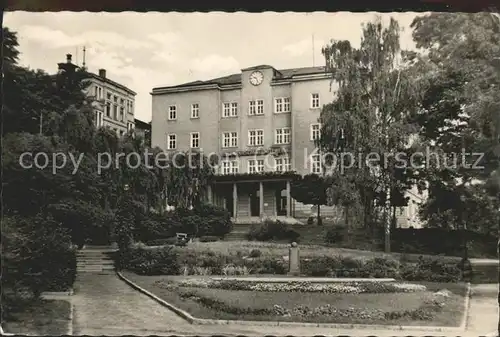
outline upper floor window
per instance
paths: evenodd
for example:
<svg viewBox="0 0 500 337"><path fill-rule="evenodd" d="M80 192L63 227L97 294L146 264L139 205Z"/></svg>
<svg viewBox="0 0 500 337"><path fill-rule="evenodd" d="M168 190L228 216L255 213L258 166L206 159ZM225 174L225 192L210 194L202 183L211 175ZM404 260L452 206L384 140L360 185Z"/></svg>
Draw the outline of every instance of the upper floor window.
<svg viewBox="0 0 500 337"><path fill-rule="evenodd" d="M224 103L223 104L223 117L236 117L238 114L238 103L234 102L226 102Z"/></svg>
<svg viewBox="0 0 500 337"><path fill-rule="evenodd" d="M169 106L168 117L169 120L176 120L177 118L177 106L175 105L171 105L173 106Z"/></svg>
<svg viewBox="0 0 500 337"><path fill-rule="evenodd" d="M314 141L320 139L321 126L322 125L318 123L316 124L312 124L310 127L310 140Z"/></svg>
<svg viewBox="0 0 500 337"><path fill-rule="evenodd" d="M311 96L311 108L315 109L320 107L320 98L319 93L312 93Z"/></svg>
<svg viewBox="0 0 500 337"><path fill-rule="evenodd" d="M199 132L194 132L190 134L190 144L191 148L199 148L200 146L200 136Z"/></svg>
<svg viewBox="0 0 500 337"><path fill-rule="evenodd" d="M116 96L113 97L114 103L118 103L118 96L114 95Z"/></svg>
<svg viewBox="0 0 500 337"><path fill-rule="evenodd" d="M107 93L107 99L110 100L112 99L112 97L111 93Z"/></svg>
<svg viewBox="0 0 500 337"><path fill-rule="evenodd" d="M125 100L122 98L120 100L120 104L123 105L124 105Z"/></svg>
<svg viewBox="0 0 500 337"><path fill-rule="evenodd" d="M108 102L106 104L106 115L107 117L111 117L111 104L112 103Z"/></svg>
<svg viewBox="0 0 500 337"><path fill-rule="evenodd" d="M223 148L236 147L238 146L238 133L236 132L224 132L223 135L222 140L222 144Z"/></svg>
<svg viewBox="0 0 500 337"><path fill-rule="evenodd" d="M222 162L222 174L235 174L239 172L239 164L237 160L226 160Z"/></svg>
<svg viewBox="0 0 500 337"><path fill-rule="evenodd" d="M251 173L263 172L264 170L264 160L255 160L253 159L248 161L248 172Z"/></svg>
<svg viewBox="0 0 500 337"><path fill-rule="evenodd" d="M122 105L120 108L120 119L121 121L125 121L125 109Z"/></svg>
<svg viewBox="0 0 500 337"><path fill-rule="evenodd" d="M262 100L254 100L249 102L249 115L263 115L264 113L264 101Z"/></svg>
<svg viewBox="0 0 500 337"><path fill-rule="evenodd" d="M313 154L310 159L311 163L311 173L318 174L322 173L321 158L319 154Z"/></svg>
<svg viewBox="0 0 500 337"><path fill-rule="evenodd" d="M248 144L251 146L262 146L264 143L264 131L260 129L258 130L249 130L249 135L248 133L249 139Z"/></svg>
<svg viewBox="0 0 500 337"><path fill-rule="evenodd" d="M130 131L134 129L134 123L130 122L128 122L127 126L127 130Z"/></svg>
<svg viewBox="0 0 500 337"><path fill-rule="evenodd" d="M191 105L191 118L199 118L199 104L195 103Z"/></svg>
<svg viewBox="0 0 500 337"><path fill-rule="evenodd" d="M176 149L177 142L177 138L175 134L169 134L168 137L167 144L167 148L170 149Z"/></svg>
<svg viewBox="0 0 500 337"><path fill-rule="evenodd" d="M291 132L290 128L280 128L275 130L275 143L278 144L290 144Z"/></svg>
<svg viewBox="0 0 500 337"><path fill-rule="evenodd" d="M285 113L290 112L290 99L289 97L285 97L283 98L275 98L275 113Z"/></svg>
<svg viewBox="0 0 500 337"><path fill-rule="evenodd" d="M288 157L284 157L280 158L276 158L275 163L275 170L279 172L284 172L291 171L291 167L290 158Z"/></svg>

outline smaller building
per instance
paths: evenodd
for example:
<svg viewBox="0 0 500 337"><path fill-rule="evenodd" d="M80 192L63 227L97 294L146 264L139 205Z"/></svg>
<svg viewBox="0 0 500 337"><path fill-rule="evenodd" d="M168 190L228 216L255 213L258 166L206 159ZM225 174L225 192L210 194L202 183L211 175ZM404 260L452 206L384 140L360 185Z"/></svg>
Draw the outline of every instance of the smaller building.
<svg viewBox="0 0 500 337"><path fill-rule="evenodd" d="M99 69L97 74L88 72L90 84L86 89L86 95L94 100L93 107L95 111L94 120L96 127L108 127L116 132L118 136L122 136L126 133L134 129L135 120L134 116L135 100L136 93L127 87L108 78L105 69ZM72 54L66 54L66 63L58 63L59 72L69 70L74 71L80 67L72 63Z"/></svg>
<svg viewBox="0 0 500 337"><path fill-rule="evenodd" d="M147 123L138 119L135 119L135 125L134 132L135 136L137 136L141 137L144 141L146 146L150 147L151 145L151 122Z"/></svg>

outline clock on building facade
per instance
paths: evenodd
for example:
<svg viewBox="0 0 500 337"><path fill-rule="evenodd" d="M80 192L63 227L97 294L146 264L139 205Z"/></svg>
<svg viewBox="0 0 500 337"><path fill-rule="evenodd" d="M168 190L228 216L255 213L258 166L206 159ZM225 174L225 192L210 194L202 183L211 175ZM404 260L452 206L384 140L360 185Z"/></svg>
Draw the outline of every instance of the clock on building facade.
<svg viewBox="0 0 500 337"><path fill-rule="evenodd" d="M249 80L252 85L256 86L261 84L263 80L263 74L259 71L255 71L250 75Z"/></svg>

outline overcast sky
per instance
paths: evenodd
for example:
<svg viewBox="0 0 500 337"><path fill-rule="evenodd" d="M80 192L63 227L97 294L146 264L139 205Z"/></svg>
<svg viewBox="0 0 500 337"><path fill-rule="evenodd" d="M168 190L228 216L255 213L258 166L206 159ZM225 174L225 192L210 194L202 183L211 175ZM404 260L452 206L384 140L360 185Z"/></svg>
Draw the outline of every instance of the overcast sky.
<svg viewBox="0 0 500 337"><path fill-rule="evenodd" d="M278 69L313 66L313 53L315 65L324 65L324 59L321 54L321 46L332 39L347 40L359 47L361 35L361 24L374 19L377 13L270 13L224 13L220 12L204 13L73 13L69 12L47 13L12 12L4 15L4 25L17 32L20 45L20 63L31 68L39 68L51 73L57 72L57 62L64 62L66 53L73 53L73 61L81 64L83 56L82 48L86 46L86 63L89 71L97 73L99 68L105 68L109 78L125 85L136 92L136 118L149 122L151 118L151 89L156 86L173 85L196 80L205 80L238 72L243 68L261 64L269 64ZM417 13L382 13L383 20L388 21L391 16L398 20L404 30L401 36L401 48L414 49L409 26Z"/></svg>

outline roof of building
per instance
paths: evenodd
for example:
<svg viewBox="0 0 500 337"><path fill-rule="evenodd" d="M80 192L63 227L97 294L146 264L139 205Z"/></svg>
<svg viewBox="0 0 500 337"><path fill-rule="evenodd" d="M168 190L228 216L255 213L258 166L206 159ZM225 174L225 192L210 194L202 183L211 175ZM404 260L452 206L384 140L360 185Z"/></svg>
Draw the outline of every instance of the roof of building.
<svg viewBox="0 0 500 337"><path fill-rule="evenodd" d="M137 93L121 84L114 81L106 77L102 77L96 74L89 72L88 73L90 76L91 77L101 81L103 81L111 85L121 89L129 93L130 94L135 96L136 94Z"/></svg>
<svg viewBox="0 0 500 337"><path fill-rule="evenodd" d="M195 81L173 86L158 87L153 89L170 88L180 88L203 85L222 85L241 84L242 75L239 73L213 79L205 81ZM325 73L327 68L324 66L319 66L317 67L310 67L294 68L278 70L275 69L275 74L274 79L278 79L283 80L292 78L293 76L310 75ZM261 65L243 69L241 71L263 68L274 68L268 65Z"/></svg>
<svg viewBox="0 0 500 337"><path fill-rule="evenodd" d="M138 119L134 119L135 125L135 126L140 128L143 129L150 129L151 127L151 122L148 123Z"/></svg>

